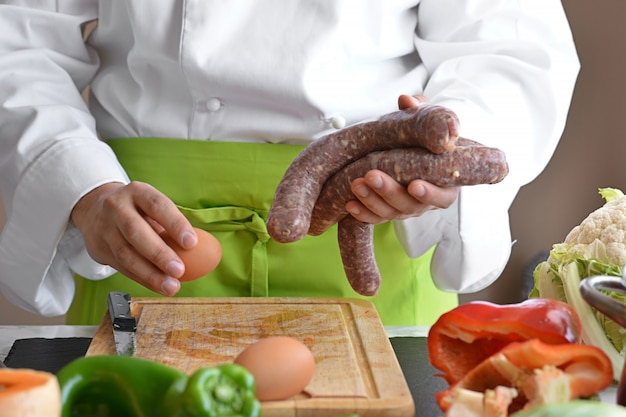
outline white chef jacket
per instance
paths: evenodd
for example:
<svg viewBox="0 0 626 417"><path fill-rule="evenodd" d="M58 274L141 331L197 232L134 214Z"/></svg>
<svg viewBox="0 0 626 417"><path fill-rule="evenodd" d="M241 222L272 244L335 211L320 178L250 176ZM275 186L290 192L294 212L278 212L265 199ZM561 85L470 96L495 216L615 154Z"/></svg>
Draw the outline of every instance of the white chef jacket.
<svg viewBox="0 0 626 417"><path fill-rule="evenodd" d="M452 108L461 120L461 135L504 150L511 172L501 184L465 187L454 206L395 224L397 235L409 255L415 257L437 244L431 269L436 286L445 291L470 292L482 289L498 278L510 255L511 243L508 210L520 187L534 179L546 166L562 133L579 66L573 40L561 3L555 0L235 0L223 1L199 0L0 0L0 191L7 219L0 235L0 289L6 298L24 309L47 316L65 314L74 295L73 271L91 279L103 279L115 271L90 259L79 231L68 221L71 210L80 197L103 183L129 180L111 150L101 138L150 136L229 141L309 142L338 127L373 119L396 109L399 94L424 94L434 103ZM85 44L80 34L85 24L98 19L98 26ZM89 84L93 94L88 109L79 92Z"/></svg>

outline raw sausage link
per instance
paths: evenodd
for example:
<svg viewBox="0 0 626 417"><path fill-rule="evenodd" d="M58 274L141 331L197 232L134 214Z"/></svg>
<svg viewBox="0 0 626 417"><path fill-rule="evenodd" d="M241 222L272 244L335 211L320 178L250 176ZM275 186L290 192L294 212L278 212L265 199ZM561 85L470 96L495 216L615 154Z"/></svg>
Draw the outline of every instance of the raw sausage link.
<svg viewBox="0 0 626 417"><path fill-rule="evenodd" d="M406 186L412 181L419 178L442 187L498 183L508 174L508 167L504 153L500 149L487 147L465 138L459 138L456 148L441 154L434 154L423 148L408 148L374 152L350 164L330 178L323 187L313 210L308 234L319 235L348 214L344 206L348 201L355 198L351 190L352 181L365 175L369 170L376 169L385 172L401 184Z"/></svg>
<svg viewBox="0 0 626 417"><path fill-rule="evenodd" d="M368 223L361 222L352 216L346 216L339 221L338 228L338 244L346 276L353 289L359 294L367 296L372 296L377 293L381 280L379 270L376 262L373 243L373 225Z"/></svg>
<svg viewBox="0 0 626 417"><path fill-rule="evenodd" d="M426 104L418 107L394 112L382 117L378 121L367 122L346 128L323 137L312 143L297 156L287 170L277 188L272 206L268 215L267 226L270 236L280 243L294 242L304 237L308 231L312 210L322 187L326 180L350 163L372 152L393 148L417 146L424 147L435 153L441 153L453 149L458 138L459 121L456 115L450 110L444 107Z"/></svg>

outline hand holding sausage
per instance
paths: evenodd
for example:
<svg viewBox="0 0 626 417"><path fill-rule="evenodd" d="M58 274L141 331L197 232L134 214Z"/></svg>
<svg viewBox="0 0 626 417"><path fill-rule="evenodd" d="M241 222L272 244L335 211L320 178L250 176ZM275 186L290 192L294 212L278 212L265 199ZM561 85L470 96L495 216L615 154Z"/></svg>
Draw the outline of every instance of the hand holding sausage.
<svg viewBox="0 0 626 417"><path fill-rule="evenodd" d="M429 200L436 206L444 208L456 200L459 186L498 183L508 174L508 167L504 154L499 149L486 147L476 142L458 137L458 120L453 112L442 107L425 104L429 101L422 97L400 96L397 102L401 110L381 117L378 121L352 126L322 138L305 148L288 169L278 187L268 218L268 232L277 242L286 243L300 239L307 233L314 235L322 233L334 224L338 223L338 243L347 279L358 294L375 295L381 280L373 250L373 223L421 214L432 206L421 201L423 190L437 190L441 200ZM348 209L366 210L353 216L348 214ZM373 178L383 179L382 187L378 187ZM362 188L368 195L357 197Z"/></svg>
<svg viewBox="0 0 626 417"><path fill-rule="evenodd" d="M170 236L175 236L178 243L185 248L191 248L196 244L197 238L190 224L170 199L146 183L132 182L127 185L119 183L111 183L100 186L81 198L72 211L71 218L83 235L88 252L93 259L100 263L109 265L135 281L160 294L171 296L178 292L180 285L178 279L184 272L184 265L180 259L158 234L165 230Z"/></svg>
<svg viewBox="0 0 626 417"><path fill-rule="evenodd" d="M352 181L351 190L356 198L346 203L346 210L359 221L372 224L378 224L388 221L420 216L431 209L444 209L449 207L456 199L459 193L458 187L439 187L418 178L405 187L400 184L391 177L380 170L371 170L362 177ZM398 108L401 110L429 103L430 101L426 96L420 95L413 96L401 95L398 99Z"/></svg>
<svg viewBox="0 0 626 417"><path fill-rule="evenodd" d="M366 173L364 177L355 179L351 185L351 190L356 198L346 201L345 210L358 220L373 224L377 224L392 220L400 220L412 217L418 217L431 209L446 209L457 199L459 187L439 187L421 179L416 179L405 187L381 170L372 170Z"/></svg>

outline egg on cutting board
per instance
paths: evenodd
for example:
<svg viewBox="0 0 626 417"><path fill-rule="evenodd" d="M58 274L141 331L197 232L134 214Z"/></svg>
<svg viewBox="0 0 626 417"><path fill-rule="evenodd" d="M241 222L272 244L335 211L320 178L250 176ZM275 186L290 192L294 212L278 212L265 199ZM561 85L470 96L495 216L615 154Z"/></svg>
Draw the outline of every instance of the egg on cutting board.
<svg viewBox="0 0 626 417"><path fill-rule="evenodd" d="M202 277L210 273L217 267L221 260L222 254L222 249L218 240L210 233L202 229L194 227L198 240L197 245L190 249L185 249L180 246L165 232L161 233L162 238L177 254L182 260L185 267L185 273L178 279L182 282L194 280Z"/></svg>
<svg viewBox="0 0 626 417"><path fill-rule="evenodd" d="M261 401L274 401L287 399L303 391L313 377L315 366L315 360L311 351L305 344L294 338L280 335L263 338L247 347L235 358L234 362L244 367L254 376L256 385L256 397Z"/></svg>

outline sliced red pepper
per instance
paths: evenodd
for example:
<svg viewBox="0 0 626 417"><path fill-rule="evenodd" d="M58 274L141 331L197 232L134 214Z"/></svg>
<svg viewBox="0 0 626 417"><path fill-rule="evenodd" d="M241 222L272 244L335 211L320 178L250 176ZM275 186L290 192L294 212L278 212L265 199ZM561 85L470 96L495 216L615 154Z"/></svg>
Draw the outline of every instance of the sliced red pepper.
<svg viewBox="0 0 626 417"><path fill-rule="evenodd" d="M612 365L607 355L600 349L594 346L577 343L549 344L536 339L521 342L513 342L483 361L469 372L459 381L444 391L437 393L436 398L441 409L446 412L459 397L458 392L462 390L484 393L499 387L509 387L518 390L518 396L513 399L509 409L509 413L543 404L567 402L574 399L589 397L606 388L613 380Z"/></svg>
<svg viewBox="0 0 626 417"><path fill-rule="evenodd" d="M480 363L512 342L518 342L536 338L550 344L567 343L577 343L581 341L582 326L576 311L568 304L557 300L540 298L532 298L516 304L501 305L483 301L476 301L464 304L442 315L430 329L428 337L429 358L432 365L442 372L441 376L450 384L456 383L468 372Z"/></svg>

